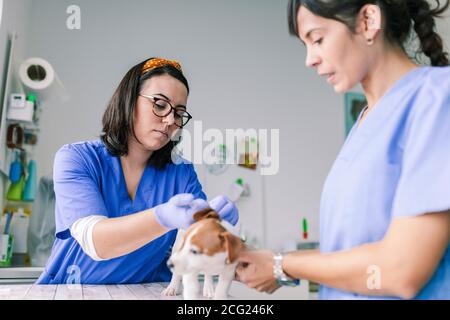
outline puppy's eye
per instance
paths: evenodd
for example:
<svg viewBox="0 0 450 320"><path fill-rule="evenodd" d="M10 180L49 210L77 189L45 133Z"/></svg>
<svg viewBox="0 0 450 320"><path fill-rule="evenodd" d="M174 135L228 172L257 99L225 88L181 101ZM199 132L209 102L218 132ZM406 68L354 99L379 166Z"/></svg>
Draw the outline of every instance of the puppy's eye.
<svg viewBox="0 0 450 320"><path fill-rule="evenodd" d="M200 252L196 249L193 248L189 251L194 254L198 254Z"/></svg>

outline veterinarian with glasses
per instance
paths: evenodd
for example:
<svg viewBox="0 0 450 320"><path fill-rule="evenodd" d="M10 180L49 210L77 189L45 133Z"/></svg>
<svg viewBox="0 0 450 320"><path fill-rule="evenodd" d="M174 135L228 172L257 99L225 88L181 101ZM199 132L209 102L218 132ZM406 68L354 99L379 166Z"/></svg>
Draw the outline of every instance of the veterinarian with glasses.
<svg viewBox="0 0 450 320"><path fill-rule="evenodd" d="M233 203L223 196L219 196L208 203L192 164L182 161L176 165L172 160L172 151L179 140L180 128L184 127L192 117L186 109L189 86L178 62L160 58L151 58L131 68L122 80L110 101L103 117L103 131L100 140L65 145L56 153L53 174L56 199L56 239L44 272L36 283L43 284L78 283L100 284L113 283L133 283L170 281L171 273L166 264L179 228L186 229L193 221L192 217L194 213L209 206L218 212L222 219L236 225L239 213Z"/></svg>
<svg viewBox="0 0 450 320"><path fill-rule="evenodd" d="M448 9L449 3L436 1L433 8L424 0L290 0L288 11L290 32L304 43L307 50L306 65L315 69L319 75L324 76L337 93L344 93L360 83L364 89L368 102L348 136L325 182L320 205L320 250L300 251L278 255L266 250L245 252L240 257L241 264L236 271L239 280L260 291L272 292L290 279L307 279L321 284L319 298L324 299L367 299L386 298L450 299L450 71L448 56L444 51L441 38L435 31L435 18ZM419 66L405 54L406 41L412 31L418 37L421 52L431 61L431 67Z"/></svg>

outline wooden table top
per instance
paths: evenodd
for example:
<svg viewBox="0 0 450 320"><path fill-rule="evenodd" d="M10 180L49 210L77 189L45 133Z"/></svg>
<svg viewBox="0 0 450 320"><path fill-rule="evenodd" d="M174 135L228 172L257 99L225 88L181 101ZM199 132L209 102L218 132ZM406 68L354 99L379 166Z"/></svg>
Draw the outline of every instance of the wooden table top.
<svg viewBox="0 0 450 320"><path fill-rule="evenodd" d="M134 284L112 285L77 285L73 284L49 285L23 284L4 284L0 285L0 300L182 300L182 295L166 297L161 295L162 291L169 283L149 283L147 284Z"/></svg>
<svg viewBox="0 0 450 320"><path fill-rule="evenodd" d="M169 282L158 282L154 283L134 284L89 285L85 284L81 285L70 284L50 285L22 284L0 284L0 300L182 300L182 296L162 296L161 292L168 286ZM283 287L272 294L261 293L253 289L248 288L243 284L234 280L230 287L228 299L233 300L249 299L268 300L300 300L317 299L317 295L309 293L309 283L306 281L302 281L301 285L296 287ZM207 298L200 296L199 300L209 300Z"/></svg>

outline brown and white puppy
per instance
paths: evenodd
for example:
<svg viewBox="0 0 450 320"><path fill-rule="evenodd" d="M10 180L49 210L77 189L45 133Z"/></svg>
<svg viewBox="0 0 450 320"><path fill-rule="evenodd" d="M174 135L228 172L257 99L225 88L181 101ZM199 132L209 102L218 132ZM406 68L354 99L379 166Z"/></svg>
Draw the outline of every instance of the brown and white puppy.
<svg viewBox="0 0 450 320"><path fill-rule="evenodd" d="M230 285L235 275L235 269L237 265L237 255L245 248L239 237L232 234L221 224L219 216L214 210L208 208L197 212L194 216L195 222L186 230L179 248L174 249L171 257L168 262L168 266L172 269L173 273L172 280L168 287L163 294L180 292L180 277L182 277L183 289L183 298L187 300L199 299L199 289L198 275L203 273L205 277L204 284L203 295L209 298L220 299L227 299ZM218 275L219 279L216 287L214 290L213 275Z"/></svg>

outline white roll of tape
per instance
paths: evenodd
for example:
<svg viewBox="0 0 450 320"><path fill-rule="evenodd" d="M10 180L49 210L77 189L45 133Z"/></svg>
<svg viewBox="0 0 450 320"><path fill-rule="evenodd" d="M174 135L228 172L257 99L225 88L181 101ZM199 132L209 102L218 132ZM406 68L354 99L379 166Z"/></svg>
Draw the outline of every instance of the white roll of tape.
<svg viewBox="0 0 450 320"><path fill-rule="evenodd" d="M47 61L41 58L34 57L36 58L30 58L26 60L20 65L19 72L19 77L22 84L27 94L32 93L37 95L39 101L46 100L46 99L50 93L51 87L55 79L55 73L53 68L51 64Z"/></svg>

